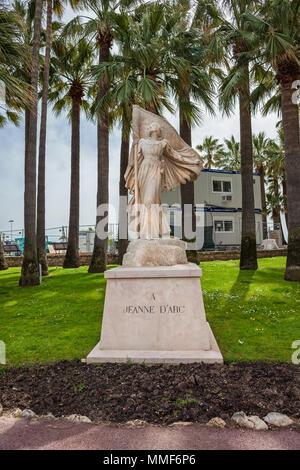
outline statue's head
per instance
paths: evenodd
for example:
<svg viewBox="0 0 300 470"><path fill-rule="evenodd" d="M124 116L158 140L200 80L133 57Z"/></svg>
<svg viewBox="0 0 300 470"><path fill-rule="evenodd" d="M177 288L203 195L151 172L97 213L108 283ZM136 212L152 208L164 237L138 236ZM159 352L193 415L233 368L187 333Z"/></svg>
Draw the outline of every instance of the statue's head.
<svg viewBox="0 0 300 470"><path fill-rule="evenodd" d="M154 121L152 121L149 126L149 131L148 129L149 135L150 137L159 138L161 137L161 129L158 123Z"/></svg>

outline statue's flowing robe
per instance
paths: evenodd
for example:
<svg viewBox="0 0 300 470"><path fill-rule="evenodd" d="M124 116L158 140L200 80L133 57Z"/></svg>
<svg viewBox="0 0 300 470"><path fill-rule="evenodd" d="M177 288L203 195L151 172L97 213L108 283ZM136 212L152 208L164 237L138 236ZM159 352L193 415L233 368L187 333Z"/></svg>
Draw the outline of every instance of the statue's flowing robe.
<svg viewBox="0 0 300 470"><path fill-rule="evenodd" d="M154 238L164 236L171 231L164 215L161 211L161 191L169 191L188 181L194 181L200 173L202 166L201 158L197 152L183 141L174 128L163 118L145 110L137 106L133 106L133 141L130 154L130 163L125 173L126 186L133 197L130 202L129 209L137 231L141 237ZM151 122L157 122L161 130L161 139L158 141L147 139L149 132L148 127ZM149 230L149 224L151 224L151 234ZM141 209L137 210L137 203Z"/></svg>

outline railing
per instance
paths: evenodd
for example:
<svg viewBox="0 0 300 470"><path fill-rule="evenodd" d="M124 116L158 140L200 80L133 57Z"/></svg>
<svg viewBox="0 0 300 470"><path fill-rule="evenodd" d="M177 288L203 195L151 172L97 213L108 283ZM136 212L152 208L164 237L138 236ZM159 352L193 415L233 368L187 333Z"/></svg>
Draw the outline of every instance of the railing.
<svg viewBox="0 0 300 470"><path fill-rule="evenodd" d="M241 220L235 222L236 224L234 234L227 233L227 242L221 241L217 235L221 232L215 232L213 224L213 219L207 219L205 227L201 227L205 236L204 246L200 249L204 251L219 250L238 250L240 246L241 224ZM12 254L21 255L24 249L24 229L15 229L0 232L1 238L4 244L4 248L5 254ZM258 221L256 225L258 245L262 242L261 238L276 238L278 245L284 244L282 237L281 223L277 223L269 222L265 224ZM47 252L53 252L56 243L66 243L68 239L68 226L64 225L50 228L47 228L45 232ZM95 227L92 223L87 225L80 225L79 234L79 251L82 253L90 253L93 251L95 232ZM108 225L108 252L112 254L117 254L118 234L118 223L112 223ZM49 249L50 244L54 247Z"/></svg>
<svg viewBox="0 0 300 470"><path fill-rule="evenodd" d="M4 250L5 254L16 254L20 255L24 250L24 229L14 229L12 230L5 230L0 232L1 239L4 245ZM69 230L67 225L53 227L45 229L45 239L47 252L51 252L56 251L55 244L63 243L67 243ZM92 252L93 248L95 232L95 224L89 224L87 225L80 225L79 230L79 248L80 252ZM108 251L112 253L117 253L118 228L118 224L108 224ZM53 249L48 249L49 245L54 245Z"/></svg>

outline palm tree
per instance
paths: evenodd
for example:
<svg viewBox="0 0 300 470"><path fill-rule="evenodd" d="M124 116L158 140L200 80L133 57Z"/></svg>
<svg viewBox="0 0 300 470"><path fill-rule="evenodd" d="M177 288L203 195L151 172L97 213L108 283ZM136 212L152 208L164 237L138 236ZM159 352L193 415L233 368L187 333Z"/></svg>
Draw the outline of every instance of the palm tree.
<svg viewBox="0 0 300 470"><path fill-rule="evenodd" d="M202 116L200 104L213 115L212 97L213 93L213 78L216 73L215 65L216 59L213 60L208 47L211 32L217 24L214 17L204 18L208 2L199 2L191 19L190 16L192 3L180 0L170 3L170 11L169 15L172 22L174 16L173 9L180 14L174 26L174 32L170 40L170 48L175 66L171 74L166 73L166 82L175 96L179 109L179 119L180 135L188 145L192 145L191 129L193 124L201 122ZM194 234L196 229L196 222L194 206L194 182L190 181L181 186L182 234L187 240L192 238L187 233L187 227L191 227ZM186 211L187 207L192 207L192 211Z"/></svg>
<svg viewBox="0 0 300 470"><path fill-rule="evenodd" d="M280 188L280 184L282 175L280 158L279 160L278 156L279 155L275 153L270 156L268 168L268 188L266 196L266 204L267 212L271 215L273 222L273 230L280 230L281 235L283 241L283 232L281 227L281 223L280 214L284 209L284 198ZM275 149L276 143L274 141L274 146L271 146Z"/></svg>
<svg viewBox="0 0 300 470"><path fill-rule="evenodd" d="M97 114L101 108L106 109L110 116L110 124L116 121L120 122L122 130L121 137L120 162L119 200L118 251L118 261L121 265L128 245L128 239L127 218L126 216L126 238L120 227L125 221L121 220L123 209L122 205L123 199L128 197L128 192L125 183L124 175L126 170L129 158L129 138L131 126L132 112L132 106L134 99L133 83L129 67L124 68L124 64L118 61L118 54L110 55L110 60L106 62L102 61L99 65L92 68L92 74L98 82L103 79L110 83L110 87L101 100L97 100L93 108L93 112ZM122 59L128 58L130 47L130 38L134 30L129 27L129 16L123 11L114 17L114 36L118 46Z"/></svg>
<svg viewBox="0 0 300 470"><path fill-rule="evenodd" d="M29 114L28 135L28 141L25 150L25 180L24 203L25 235L24 252L22 268L19 286L31 286L39 284L39 270L36 243L36 154L37 132L37 115L38 93L39 60L40 38L42 15L42 0L36 0L35 6L33 44L32 51L31 82L33 98L32 106Z"/></svg>
<svg viewBox="0 0 300 470"><path fill-rule="evenodd" d="M48 103L49 75L52 38L53 29L58 30L61 25L52 22L53 12L61 19L63 12L63 3L67 2L68 0L47 0L46 18L47 17L45 34L46 38L44 65L42 83L43 85L42 92L41 115L40 128L39 153L38 162L38 183L37 206L37 249L39 264L41 265L42 275L48 275L48 266L46 254L45 235L45 174L46 152L47 111ZM80 0L69 0L70 5L74 8L80 3Z"/></svg>
<svg viewBox="0 0 300 470"><path fill-rule="evenodd" d="M222 39L225 47L230 47L233 54L233 64L221 86L220 103L224 111L228 114L234 109L235 102L237 97L239 102L240 126L241 166L242 182L242 232L240 262L240 269L257 270L256 231L254 205L253 166L252 127L251 117L250 94L250 72L249 65L257 44L251 35L247 34L243 14L247 8L253 10L256 6L256 1L240 0L226 0L225 3L231 15L230 22L224 17L222 25L219 32L222 36Z"/></svg>
<svg viewBox="0 0 300 470"><path fill-rule="evenodd" d="M105 79L110 84L110 88L96 108L98 112L101 107L107 110L111 109L116 118L121 121L122 129L122 137L120 161L120 196L127 196L127 190L125 186L124 175L128 163L129 145L129 137L132 115L132 105L137 104L154 113L160 113L163 106L172 111L172 109L167 98L167 91L164 82L164 74L175 70L171 60L168 42L169 37L164 30L164 26L170 33L168 19L165 14L165 5L155 4L141 7L135 14L130 16L123 13L115 16L114 37L119 48L118 54L111 55L110 60L93 67L92 72L97 80ZM119 253L119 262L121 262L127 246L127 240L119 239L118 249Z"/></svg>
<svg viewBox="0 0 300 470"><path fill-rule="evenodd" d="M240 171L241 167L241 156L240 143L236 141L233 134L230 139L224 139L224 149L223 153L220 153L218 160L218 167L224 170L233 171Z"/></svg>
<svg viewBox="0 0 300 470"><path fill-rule="evenodd" d="M265 180L267 168L268 160L268 152L270 141L266 136L264 132L260 132L257 136L253 136L253 148L254 152L253 154L255 171L260 174L260 185L261 193L262 209L263 231L263 238L267 238L267 222L266 199L266 195Z"/></svg>
<svg viewBox="0 0 300 470"><path fill-rule="evenodd" d="M45 235L45 168L46 146L47 113L49 80L50 60L52 37L52 22L53 0L47 0L47 12L46 35L46 44L44 65L41 112L39 149L38 166L38 182L37 205L37 248L38 260L42 270L42 275L48 275L48 266L46 254Z"/></svg>
<svg viewBox="0 0 300 470"><path fill-rule="evenodd" d="M285 159L282 136L283 136L282 132L279 128L278 137L279 135L279 143L270 139L267 151L268 162L267 173L269 184L267 197L267 201L269 206L269 210L272 214L273 221L281 231L283 238L283 233L281 227L280 213L284 211L287 222L286 188L286 182Z"/></svg>
<svg viewBox="0 0 300 470"><path fill-rule="evenodd" d="M84 39L75 44L59 39L53 42L53 52L54 56L51 61L50 86L49 100L54 102L53 110L58 115L66 109L69 109L69 117L71 120L72 129L71 142L71 179L69 223L68 244L63 266L65 268L75 268L80 266L79 249L79 211L80 189L80 111L82 108L89 114L89 105L87 101L82 99L86 93L89 97L91 81L89 76L93 58L93 49Z"/></svg>
<svg viewBox="0 0 300 470"><path fill-rule="evenodd" d="M271 214L273 222L274 230L281 228L280 221L280 213L283 207L283 201L282 196L280 193L279 179L277 175L273 173L273 177L269 179L268 191L266 195L266 202L267 202L266 206L268 214Z"/></svg>
<svg viewBox="0 0 300 470"><path fill-rule="evenodd" d="M96 228L103 220L106 237L99 238L96 233L93 252L89 270L90 273L97 272L102 272L106 269L107 257L107 241L108 225L106 221L108 218L108 210L109 194L108 190L109 170L109 111L104 107L99 109L97 124L97 151L98 155L97 202ZM79 16L72 20L67 26L64 33L65 36L77 30L79 26L83 26L84 30L84 35L98 47L99 53L98 59L99 64L110 61L110 51L113 43L114 23L115 18L118 11L123 5L128 6L132 3L130 0L103 0L100 2L97 0L82 0L82 7L88 9L93 13L93 17L84 19ZM102 78L98 80L97 91L97 100L99 104L109 90L110 84L106 78ZM103 213L97 212L104 208Z"/></svg>
<svg viewBox="0 0 300 470"><path fill-rule="evenodd" d="M289 238L287 262L285 274L285 280L300 281L300 194L299 190L300 172L300 154L299 109L295 96L294 82L300 78L300 67L299 63L300 55L299 43L300 27L299 19L300 5L298 0L267 0L260 6L261 16L254 15L249 12L244 16L249 30L256 33L257 38L260 42L260 47L258 53L261 60L269 64L275 72L277 81L281 89L281 105L285 152L286 166L288 216L288 226Z"/></svg>
<svg viewBox="0 0 300 470"><path fill-rule="evenodd" d="M88 9L93 13L93 17L82 16L78 16L71 20L66 26L62 35L66 38L78 33L78 29L85 32L82 34L92 43L99 48L98 57L99 63L109 61L110 51L112 46L113 36L112 26L113 16L117 7L117 2L114 0L105 0L100 2L96 0L82 0L82 7ZM97 152L98 156L97 175L97 204L96 227L96 233L92 258L90 263L89 272L102 272L106 269L107 253L107 236L104 240L97 237L97 227L103 218L108 215L106 210L104 216L98 216L98 208L102 205L108 205L109 153L109 115L108 111L100 111L97 120ZM109 83L103 79L98 81L97 92L97 100L100 101L107 92L109 87ZM106 236L108 227L106 223L105 228Z"/></svg>
<svg viewBox="0 0 300 470"><path fill-rule="evenodd" d="M128 246L128 233L127 212L128 192L125 182L125 174L129 159L129 139L131 127L132 115L132 106L134 102L134 96L137 89L137 80L132 80L130 67L120 67L111 79L112 87L110 91L114 104L111 108L115 110L116 117L120 120L122 129L121 136L120 161L119 192L119 213L118 236L118 262L121 266ZM115 40L118 46L120 55L129 59L132 51L131 46L131 40L135 33L135 28L130 27L134 24L133 14L130 19L126 11L116 16ZM126 200L126 213L125 213L123 204ZM126 215L126 220L123 216Z"/></svg>
<svg viewBox="0 0 300 470"><path fill-rule="evenodd" d="M269 69L267 70L259 64L256 69L260 71L256 77L259 82L258 86L252 91L251 100L256 108L259 104L263 117L271 113L277 113L278 116L281 116L281 108L282 98L281 89L275 77L275 73ZM284 138L282 125L282 121L280 121L275 125L278 129L278 143L277 143L269 138L270 146L270 152L267 148L267 154L272 157L275 153L280 160L281 169L282 173L281 178L283 198L283 207L285 215L286 225L288 227L287 189L285 166L285 159Z"/></svg>
<svg viewBox="0 0 300 470"><path fill-rule="evenodd" d="M203 159L203 164L204 168L210 169L214 167L218 167L220 158L224 157L224 148L223 144L220 144L218 138L214 138L213 136L208 136L204 138L203 143L196 146L196 148L200 153Z"/></svg>
<svg viewBox="0 0 300 470"><path fill-rule="evenodd" d="M9 10L1 4L0 11L0 85L2 85L0 92L5 94L5 98L6 106L0 105L0 127L4 127L9 120L16 125L20 125L20 112L25 105L30 106L32 97L30 86L21 78L19 77L20 65L25 61L29 62L30 54L30 49L22 42L23 20L21 15L16 11ZM0 233L0 270L7 269L7 265L5 260L2 239Z"/></svg>
<svg viewBox="0 0 300 470"><path fill-rule="evenodd" d="M129 140L132 116L132 105L134 101L132 90L128 85L128 75L124 76L121 72L120 76L115 75L110 77L111 87L100 103L91 109L95 115L95 110L100 106L104 106L109 110L110 118L110 125L115 122L120 123L121 127L120 167L119 192L119 216L118 239L118 262L121 264L128 245L127 215L126 221L121 218L124 213L123 203L125 198L127 203L128 191L125 185L124 175L129 161ZM97 73L93 69L93 74L99 77L99 72ZM105 72L105 63L103 63L102 72ZM108 69L112 62L107 62ZM123 232L126 227L126 234Z"/></svg>
<svg viewBox="0 0 300 470"><path fill-rule="evenodd" d="M277 156L279 163L280 172L282 188L283 202L283 206L285 217L286 223L287 228L288 226L288 217L287 194L286 171L285 164L285 160L284 137L282 125L282 122L279 121L277 124L278 131Z"/></svg>
<svg viewBox="0 0 300 470"><path fill-rule="evenodd" d="M7 93L10 88L6 86L6 102L10 106L12 102L13 110L21 111L25 110L25 162L27 162L27 154L29 138L29 122L31 114L34 97L31 84L32 62L33 40L33 23L35 15L35 0L30 1L27 7L22 1L15 0L12 6L13 8L10 13L17 22L18 28L17 43L19 47L20 54L14 67L9 67L10 75L13 81L13 86L17 81L25 94L30 90L31 100L18 98L18 89L12 88L11 93ZM14 56L7 43L5 50L9 52L8 56L11 60ZM13 37L9 38L8 30L4 39L10 43L8 44L13 44ZM19 120L18 115L12 121ZM10 62L7 59L6 63Z"/></svg>

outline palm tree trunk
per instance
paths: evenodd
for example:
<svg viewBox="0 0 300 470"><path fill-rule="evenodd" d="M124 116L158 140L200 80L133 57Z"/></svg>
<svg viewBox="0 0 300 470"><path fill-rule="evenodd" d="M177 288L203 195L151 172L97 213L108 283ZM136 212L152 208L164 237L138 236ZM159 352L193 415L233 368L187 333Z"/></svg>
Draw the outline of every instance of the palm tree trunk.
<svg viewBox="0 0 300 470"><path fill-rule="evenodd" d="M37 255L36 238L36 153L37 131L38 84L40 38L42 10L42 0L36 0L35 8L34 27L34 33L32 53L32 60L31 81L33 98L32 107L30 111L27 152L25 150L25 179L24 202L24 215L25 241L23 261L21 275L19 285L25 287L39 284L39 268Z"/></svg>
<svg viewBox="0 0 300 470"><path fill-rule="evenodd" d="M240 91L239 96L240 120L240 134L241 156L242 195L242 234L241 243L240 266L240 270L257 270L256 228L254 206L253 168L252 128L251 120L249 79Z"/></svg>
<svg viewBox="0 0 300 470"><path fill-rule="evenodd" d="M284 138L286 169L287 197L288 213L288 252L286 269L285 274L285 279L291 281L300 281L300 193L299 189L300 175L300 148L299 125L299 110L297 104L294 104L292 99L293 89L290 82L282 83L282 114Z"/></svg>
<svg viewBox="0 0 300 470"><path fill-rule="evenodd" d="M28 152L29 131L30 110L27 108L25 108L25 126L24 139L25 143L24 148L25 146L25 160L26 160Z"/></svg>
<svg viewBox="0 0 300 470"><path fill-rule="evenodd" d="M53 0L47 0L47 15L46 38L46 42L45 59L43 77L43 85L41 111L40 135L39 148L38 175L38 185L37 208L37 251L39 264L41 264L42 270L42 275L48 275L48 266L46 254L45 235L45 165L46 143L47 117L48 90L49 84L50 57L52 40L52 4Z"/></svg>
<svg viewBox="0 0 300 470"><path fill-rule="evenodd" d="M281 224L280 214L281 210L280 203L280 190L279 179L277 176L273 176L272 180L271 181L272 192L274 193L274 196L272 200L272 214L273 226L273 230L279 231L280 235L281 243L284 243L284 236Z"/></svg>
<svg viewBox="0 0 300 470"><path fill-rule="evenodd" d="M263 231L263 239L267 239L267 228L266 199L265 180L265 171L263 166L262 164L259 170L260 178L261 199L262 207L262 211Z"/></svg>
<svg viewBox="0 0 300 470"><path fill-rule="evenodd" d="M63 266L65 268L76 268L80 266L79 247L79 215L80 193L80 113L81 99L76 96L72 98L72 124L71 147L71 178L70 201L69 226L68 235L68 244Z"/></svg>
<svg viewBox="0 0 300 470"><path fill-rule="evenodd" d="M122 131L122 137L120 157L120 175L119 192L120 202L122 198L126 198L126 202L128 195L128 191L125 185L125 181L124 176L128 163L129 155L129 137L126 130L126 126L123 120ZM127 216L124 221L121 214L121 202L119 205L119 226L118 249L118 263L122 264L124 255L127 249L128 243L128 235ZM119 237L124 230L120 231L120 224L124 224L124 229L126 224L127 237L125 238Z"/></svg>
<svg viewBox="0 0 300 470"><path fill-rule="evenodd" d="M274 226L274 230L276 230L280 229L280 204L279 199L280 201L279 186L279 181L278 177L274 176L273 175L272 181L272 185L274 196L274 206L272 209L272 217Z"/></svg>
<svg viewBox="0 0 300 470"><path fill-rule="evenodd" d="M180 188L181 194L182 225L182 239L185 239L187 241L195 241L188 232L188 228L192 228L193 233L196 231L196 222L194 202L194 182L188 182L185 184L181 184ZM191 146L191 127L183 113L180 108L180 135L187 144ZM187 204L192 208L192 211L187 211Z"/></svg>
<svg viewBox="0 0 300 470"><path fill-rule="evenodd" d="M274 226L274 230L278 230L278 226L280 226L280 210L278 206L277 206L272 209L272 218Z"/></svg>
<svg viewBox="0 0 300 470"><path fill-rule="evenodd" d="M283 199L284 207L285 217L286 225L288 228L288 216L287 199L287 188L286 179L287 178L283 177L282 182L282 187Z"/></svg>
<svg viewBox="0 0 300 470"><path fill-rule="evenodd" d="M3 243L2 238L2 234L0 234L0 270L4 270L8 269L8 267L5 259Z"/></svg>
<svg viewBox="0 0 300 470"><path fill-rule="evenodd" d="M108 230L108 214L109 192L108 188L109 176L109 114L107 110L100 110L97 125L97 138L98 160L97 202L96 231L94 246L91 262L89 268L89 273L101 273L106 270L107 260L107 250L108 242L107 238ZM109 61L111 41L111 37L105 38L101 37L100 41L99 63ZM109 87L108 80L100 79L98 89L98 101L107 93ZM97 234L97 228L100 233ZM98 235L102 236L100 239Z"/></svg>

